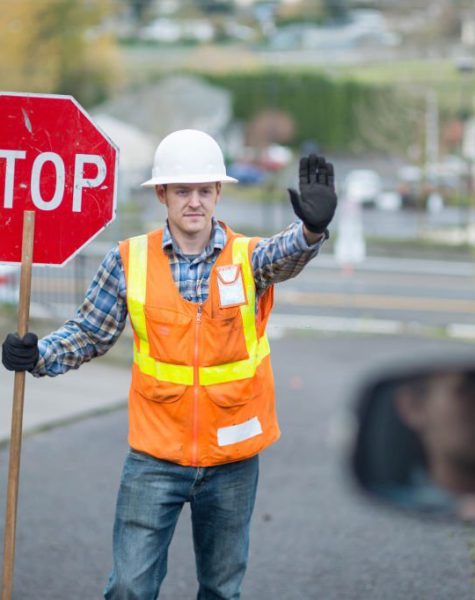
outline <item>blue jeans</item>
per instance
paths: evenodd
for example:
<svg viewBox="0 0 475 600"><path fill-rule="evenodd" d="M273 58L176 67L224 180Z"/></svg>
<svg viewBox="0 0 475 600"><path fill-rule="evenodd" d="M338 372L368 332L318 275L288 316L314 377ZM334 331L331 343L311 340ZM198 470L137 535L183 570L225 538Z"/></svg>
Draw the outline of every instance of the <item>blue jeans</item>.
<svg viewBox="0 0 475 600"><path fill-rule="evenodd" d="M246 460L213 467L186 467L160 460L131 449L126 458L118 495L113 537L113 570L103 596L108 600L156 600L167 569L167 553L184 502L190 502L194 548L199 585L198 600L239 600L240 588L247 564L250 522L255 500L258 477L258 455Z"/></svg>

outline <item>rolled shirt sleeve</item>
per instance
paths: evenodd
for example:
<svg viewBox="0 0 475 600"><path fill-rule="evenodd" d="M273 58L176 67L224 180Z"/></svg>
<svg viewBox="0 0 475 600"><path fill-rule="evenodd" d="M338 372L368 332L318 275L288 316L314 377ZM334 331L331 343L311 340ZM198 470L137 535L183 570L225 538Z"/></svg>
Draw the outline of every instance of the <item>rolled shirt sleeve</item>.
<svg viewBox="0 0 475 600"><path fill-rule="evenodd" d="M261 293L269 286L292 278L299 274L307 263L317 255L327 236L322 237L316 244L308 244L304 235L302 221L296 221L280 232L273 236L260 240L255 247L252 258L253 271L257 289Z"/></svg>

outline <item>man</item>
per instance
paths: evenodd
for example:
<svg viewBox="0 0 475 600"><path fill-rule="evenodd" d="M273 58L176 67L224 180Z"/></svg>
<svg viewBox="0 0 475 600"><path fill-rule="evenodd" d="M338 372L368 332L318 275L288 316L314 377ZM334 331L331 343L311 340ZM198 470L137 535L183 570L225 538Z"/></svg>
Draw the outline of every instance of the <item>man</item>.
<svg viewBox="0 0 475 600"><path fill-rule="evenodd" d="M3 345L3 363L10 370L30 370L35 376L58 375L108 351L121 333L128 313L134 332L134 354L129 402L129 451L125 463L118 496L113 541L114 565L104 596L114 600L155 600L166 572L168 547L183 503L190 502L200 600L237 600L247 563L250 521L256 494L259 452L278 439L279 430L275 414L272 369L265 329L273 302L273 285L296 275L318 251L336 208L333 167L322 158L312 155L300 161L300 192L289 190L295 212L301 220L269 239L246 239L213 217L223 182L236 180L226 175L221 149L209 135L195 130L181 130L168 135L156 149L152 178L143 185L155 188L158 199L168 209L165 228L122 242L106 256L74 319L38 342L31 332L22 339L10 333Z"/></svg>

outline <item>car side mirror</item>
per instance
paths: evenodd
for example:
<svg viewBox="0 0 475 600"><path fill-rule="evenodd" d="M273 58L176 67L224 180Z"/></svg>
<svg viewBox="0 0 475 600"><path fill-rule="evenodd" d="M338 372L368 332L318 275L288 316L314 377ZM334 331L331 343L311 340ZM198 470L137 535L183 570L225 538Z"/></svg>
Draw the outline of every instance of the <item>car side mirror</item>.
<svg viewBox="0 0 475 600"><path fill-rule="evenodd" d="M373 378L362 388L356 403L356 434L352 443L351 458L352 471L361 489L372 497L392 506L409 511L465 520L475 521L475 360L457 360L453 357L449 360L389 371Z"/></svg>

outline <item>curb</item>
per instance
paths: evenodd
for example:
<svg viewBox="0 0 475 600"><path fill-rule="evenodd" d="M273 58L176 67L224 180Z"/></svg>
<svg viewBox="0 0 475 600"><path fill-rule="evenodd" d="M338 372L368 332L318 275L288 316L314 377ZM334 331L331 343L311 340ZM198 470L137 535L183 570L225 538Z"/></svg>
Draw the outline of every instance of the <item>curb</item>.
<svg viewBox="0 0 475 600"><path fill-rule="evenodd" d="M24 428L22 432L22 438L27 438L37 434L83 421L92 418L109 414L116 411L127 408L127 400L119 402L91 410L87 410L81 413L77 413L68 417L55 418L33 425ZM0 432L0 450L9 446L11 436Z"/></svg>

